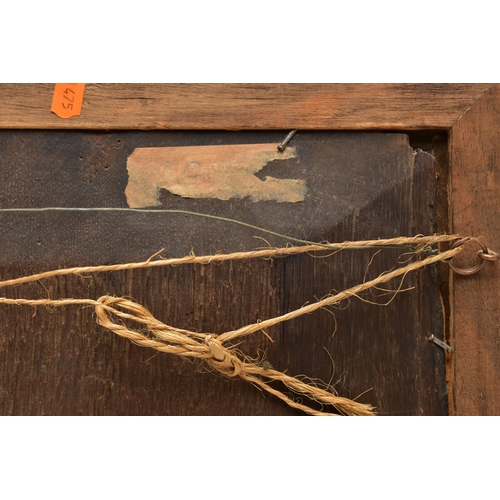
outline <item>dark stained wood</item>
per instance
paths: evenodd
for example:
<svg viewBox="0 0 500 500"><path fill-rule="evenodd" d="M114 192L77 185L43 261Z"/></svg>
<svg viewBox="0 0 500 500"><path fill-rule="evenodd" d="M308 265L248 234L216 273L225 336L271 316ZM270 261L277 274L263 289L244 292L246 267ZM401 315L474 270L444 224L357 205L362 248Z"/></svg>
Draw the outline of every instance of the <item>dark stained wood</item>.
<svg viewBox="0 0 500 500"><path fill-rule="evenodd" d="M241 380L227 380L195 363L141 348L97 326L91 308L73 307L58 309L3 306L0 330L0 414L190 415L207 414L293 415L298 412ZM427 233L436 231L434 161L429 154L413 151L405 134L380 134L300 132L293 139L298 158L270 163L258 175L306 180L309 192L304 203L285 204L271 201L187 199L161 191L162 207L216 214L242 220L300 238L335 241ZM426 339L432 333L442 337L443 323L436 267L407 277L403 286L416 288L398 295L387 307L373 305L354 299L331 311L322 311L269 329L273 344L262 334L250 335L239 348L253 356L263 353L274 368L329 381L333 371L325 347L334 358L336 390L352 398L371 388L360 400L375 405L381 414L447 414L444 352ZM163 321L178 327L218 333L292 310L332 292L369 279L394 266L402 250L385 250L378 256L372 248L318 260L306 255L268 261L261 260L203 266L183 266L59 278L0 291L8 297L97 297L106 293L133 297ZM245 228L209 220L162 214L119 214L101 213L0 213L0 276L5 279L59 267L144 260L164 246L166 256L249 249L266 245L255 236L263 236L273 246L284 242ZM73 206L77 207L126 206L126 159L136 147L279 142L281 132L146 132L8 131L0 131L0 207ZM366 294L365 299L383 301L389 299Z"/></svg>
<svg viewBox="0 0 500 500"><path fill-rule="evenodd" d="M208 130L277 129L329 130L370 129L400 130L423 129L448 129L490 88L488 84L252 84L87 84L81 116L63 120L50 112L54 88L54 84L1 84L0 89L0 128L77 129L200 129Z"/></svg>
<svg viewBox="0 0 500 500"><path fill-rule="evenodd" d="M455 351L450 368L453 375L453 412L459 415L500 415L500 334L500 310L498 306L500 294L500 264L496 263L487 263L482 271L474 276L466 277L455 275L453 280L452 313L452 341ZM500 170L498 160L500 156L500 87L496 84L452 127L450 144L451 158L452 231L472 236L482 236L486 244L493 250L500 251L500 229L499 210L500 188Z"/></svg>
<svg viewBox="0 0 500 500"><path fill-rule="evenodd" d="M497 125L491 112L497 105L490 100L498 93L496 89L483 100L480 113L474 105L492 85L222 85L88 85L83 116L64 121L49 113L54 85L1 85L0 89L0 127L5 128L88 128L92 129L111 128L121 129L154 128L238 128L290 128L299 124L302 129L328 128L335 129L373 129L390 128L396 130L439 128L449 129L454 126L450 148L453 158L451 169L453 179L457 168L460 182L454 182L454 191L463 194L454 197L451 209L456 221L464 220L462 213L468 214L465 229L494 225L494 204L474 208L477 219L470 215L471 203L468 197L472 180L485 174L486 170L481 162L474 169L467 166L483 155L483 149L494 158L495 144L489 139L494 136ZM497 412L496 386L490 367L497 364L490 348L482 351L465 348L457 358L460 362L456 371L450 365L449 378L460 382L450 394L463 403L457 406L459 413L479 413L479 406L489 412ZM499 324L495 307L477 306L481 312L463 313L454 324L463 325L462 330L469 339L475 338L480 323L492 328ZM452 309L457 313L475 297L477 279L485 280L484 273L470 281L460 279L455 293L464 299L452 300ZM491 335L485 345L492 346L497 330L490 328ZM481 367L486 355L489 360L487 378ZM447 230L445 215L439 230ZM31 194L29 202L37 201L36 193ZM66 258L72 252L62 250L62 257ZM101 150L95 157L106 160ZM486 329L482 328L479 332L484 337ZM8 182L15 182L15 174ZM484 184L477 189L482 192Z"/></svg>

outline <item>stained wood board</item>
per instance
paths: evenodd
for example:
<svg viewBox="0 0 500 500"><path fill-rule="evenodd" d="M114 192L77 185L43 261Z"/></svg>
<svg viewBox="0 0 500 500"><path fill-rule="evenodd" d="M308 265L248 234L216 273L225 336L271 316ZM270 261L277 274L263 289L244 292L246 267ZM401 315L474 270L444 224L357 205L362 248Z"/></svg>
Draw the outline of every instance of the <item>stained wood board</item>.
<svg viewBox="0 0 500 500"><path fill-rule="evenodd" d="M142 349L96 326L91 309L76 307L55 310L5 305L0 344L1 370L0 412L4 414L189 415L199 414L270 415L298 414L280 401L239 380L229 380L204 370L199 364ZM206 213L237 219L291 236L316 241L339 241L436 232L434 159L428 154L412 150L405 134L299 132L293 140L297 157L268 163L257 176L304 180L308 188L304 202L253 201L249 199L189 199L161 189L160 207ZM407 277L403 287L415 288L399 294L385 307L353 299L333 311L324 311L274 327L268 332L274 342L259 334L246 339L240 348L251 356L262 355L278 370L334 382L338 393L353 398L371 388L358 400L376 405L380 414L447 414L444 352L427 340L430 334L442 337L443 323L437 268L430 268ZM394 267L403 251L389 249L377 254L373 249L347 252L319 260L306 255L268 261L259 260L204 266L183 266L60 278L6 290L9 297L98 297L103 294L127 295L145 306L162 321L177 327L216 333L281 314ZM92 212L68 213L2 213L0 271L3 279L66 266L142 261L163 247L165 256L235 251L284 243L280 239L235 225L183 215ZM276 132L149 132L0 131L0 207L127 207L127 160L136 148L168 147L280 142L284 135ZM386 297L367 296L366 299L383 301ZM334 371L325 349L335 361Z"/></svg>
<svg viewBox="0 0 500 500"><path fill-rule="evenodd" d="M482 271L472 276L453 276L452 291L452 341L456 354L449 360L452 383L451 412L460 415L500 415L500 379L499 375L500 361L500 314L498 306L499 299L500 267L498 262L487 262ZM498 126L500 115L500 88L496 84L458 121L452 130L450 139L451 161L451 204L452 230L467 235L480 236L491 249L498 252L500 248L500 225L498 215L498 201L500 197L500 173L498 162L500 155L500 131ZM479 248L471 247L472 263L477 259L475 253ZM466 260L463 265L471 265Z"/></svg>
<svg viewBox="0 0 500 500"><path fill-rule="evenodd" d="M159 129L236 130L289 129L293 128L330 130L375 129L381 130L448 129L490 88L490 84L135 84L87 84L81 115L63 121L50 111L54 90L54 84L0 84L0 128L75 129Z"/></svg>

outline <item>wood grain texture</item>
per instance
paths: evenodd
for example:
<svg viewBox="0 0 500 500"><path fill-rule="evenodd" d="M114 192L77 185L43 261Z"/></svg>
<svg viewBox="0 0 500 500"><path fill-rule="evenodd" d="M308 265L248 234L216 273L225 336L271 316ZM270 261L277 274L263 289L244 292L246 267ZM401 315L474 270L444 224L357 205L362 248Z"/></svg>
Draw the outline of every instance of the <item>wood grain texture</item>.
<svg viewBox="0 0 500 500"><path fill-rule="evenodd" d="M500 415L500 262L487 263L480 272L470 277L454 275L453 284L451 338L455 351L451 368L453 375L453 411L460 415ZM500 221L499 217L500 183L500 87L495 84L457 123L451 130L450 150L451 158L451 188L452 230L466 235L481 236L492 250L500 251Z"/></svg>
<svg viewBox="0 0 500 500"><path fill-rule="evenodd" d="M92 309L78 306L57 309L2 305L0 340L0 413L19 415L296 415L296 411L245 382L203 372L201 365L139 347L97 326ZM306 180L309 191L303 204L244 200L186 199L163 190L160 199L164 208L190 210L235 218L304 239L338 241L435 232L434 159L409 147L407 135L317 132L298 132L292 141L298 157L269 163L260 175ZM332 377L332 365L324 347L335 361L333 380L340 395L355 397L370 388L359 400L373 404L381 415L447 414L444 352L426 339L432 334L442 336L443 324L436 267L407 276L403 286L416 288L400 294L385 308L353 298L334 309L320 311L268 329L274 343L260 333L246 337L240 349L252 356L264 355L274 368L296 375L307 375L327 381ZM366 249L319 259L308 255L201 266L182 266L56 278L1 290L1 294L14 298L128 296L147 307L157 318L176 327L219 333L290 311L394 267L405 249ZM60 267L144 260L164 246L166 256L234 251L266 246L265 242L253 236L263 236L274 246L283 241L245 228L182 215L94 212L63 213L0 213L0 276L5 279ZM73 206L77 207L126 206L127 157L138 147L278 142L281 132L150 132L4 131L0 133L0 207ZM374 290L363 298L384 303L392 296Z"/></svg>
<svg viewBox="0 0 500 500"><path fill-rule="evenodd" d="M400 130L423 129L449 129L472 106L490 86L489 84L87 84L81 116L62 120L50 112L54 84L1 84L0 89L0 128L75 129L217 129L230 130L253 129L335 129L339 130L358 129Z"/></svg>

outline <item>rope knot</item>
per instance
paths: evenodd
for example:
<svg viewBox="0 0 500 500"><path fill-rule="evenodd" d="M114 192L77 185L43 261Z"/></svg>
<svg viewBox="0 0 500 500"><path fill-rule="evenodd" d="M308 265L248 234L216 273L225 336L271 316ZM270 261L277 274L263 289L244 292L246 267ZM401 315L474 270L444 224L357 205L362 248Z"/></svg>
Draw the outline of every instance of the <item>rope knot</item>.
<svg viewBox="0 0 500 500"><path fill-rule="evenodd" d="M243 368L243 364L241 360L233 354L226 348L222 344L218 339L216 335L210 334L204 338L204 343L209 349L211 356L206 361L220 372L229 377L234 377L239 375Z"/></svg>

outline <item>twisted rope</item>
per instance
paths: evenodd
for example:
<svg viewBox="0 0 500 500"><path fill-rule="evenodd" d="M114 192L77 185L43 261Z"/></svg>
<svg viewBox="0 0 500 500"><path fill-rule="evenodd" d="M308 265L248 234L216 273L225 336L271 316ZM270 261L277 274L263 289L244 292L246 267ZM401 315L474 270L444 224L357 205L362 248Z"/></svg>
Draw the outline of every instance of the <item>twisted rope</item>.
<svg viewBox="0 0 500 500"><path fill-rule="evenodd" d="M463 245L443 252L434 253L428 257L413 262L314 303L280 316L217 335L213 333L199 333L170 326L158 320L144 306L122 297L103 296L96 300L83 298L51 299L12 299L0 296L0 303L22 305L49 305L53 306L80 305L92 305L95 309L98 324L140 346L184 357L190 357L202 360L209 366L223 375L231 378L238 377L274 395L293 407L312 415L336 415L315 409L296 400L271 386L271 382L281 382L293 393L306 397L322 406L327 405L334 407L341 415L374 415L374 408L370 405L357 402L334 394L330 388L309 384L297 378L273 369L267 369L256 364L237 350L231 342L238 338L334 304L398 277L435 263L451 259L461 251ZM193 254L182 258L153 260L157 253L145 262L103 266L90 266L55 270L0 282L0 287L16 285L54 276L184 264L206 264L228 260L256 258L265 258L310 252L325 251L325 246L305 245L296 247L274 248L255 251L197 257ZM345 248L378 246L415 245L418 253L435 243L457 241L461 236L426 236L382 240L372 240L332 244L329 248L337 250ZM127 327L123 321L137 323L138 329Z"/></svg>

